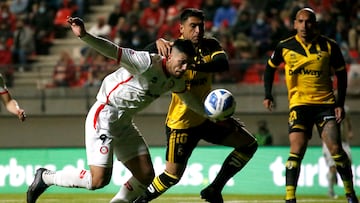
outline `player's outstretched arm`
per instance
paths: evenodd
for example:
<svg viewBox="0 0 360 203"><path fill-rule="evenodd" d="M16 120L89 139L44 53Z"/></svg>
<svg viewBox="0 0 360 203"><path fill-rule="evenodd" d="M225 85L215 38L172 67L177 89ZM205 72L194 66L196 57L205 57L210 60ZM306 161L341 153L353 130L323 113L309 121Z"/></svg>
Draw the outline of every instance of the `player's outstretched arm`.
<svg viewBox="0 0 360 203"><path fill-rule="evenodd" d="M15 115L19 118L20 121L25 121L26 117L25 111L21 108L19 106L16 100L11 97L10 93L4 93L6 94L2 94L1 97L4 104L9 112Z"/></svg>
<svg viewBox="0 0 360 203"><path fill-rule="evenodd" d="M67 21L69 23L74 34L87 44L92 48L93 48L105 56L116 60L118 59L118 54L119 46L116 44L104 38L95 36L91 34L86 31L84 23L82 19L77 17L69 17Z"/></svg>

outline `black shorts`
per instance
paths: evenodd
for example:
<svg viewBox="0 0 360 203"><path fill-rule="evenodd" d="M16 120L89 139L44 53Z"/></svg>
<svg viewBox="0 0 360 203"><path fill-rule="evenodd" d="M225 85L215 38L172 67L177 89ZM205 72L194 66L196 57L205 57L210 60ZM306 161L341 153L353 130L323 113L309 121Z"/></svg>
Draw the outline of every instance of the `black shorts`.
<svg viewBox="0 0 360 203"><path fill-rule="evenodd" d="M167 161L173 163L179 163L186 164L198 142L202 139L210 143L217 144L221 144L223 140L231 133L232 133L234 129L225 128L222 126L213 122L206 120L205 122L198 126L186 129L172 129L166 126L167 143L166 158Z"/></svg>
<svg viewBox="0 0 360 203"><path fill-rule="evenodd" d="M332 105L308 105L306 106L297 106L290 109L288 122L289 128L289 133L294 132L303 132L311 138L312 136L312 131L315 124L320 135L322 131L323 127L327 121L336 119L335 115L334 106Z"/></svg>

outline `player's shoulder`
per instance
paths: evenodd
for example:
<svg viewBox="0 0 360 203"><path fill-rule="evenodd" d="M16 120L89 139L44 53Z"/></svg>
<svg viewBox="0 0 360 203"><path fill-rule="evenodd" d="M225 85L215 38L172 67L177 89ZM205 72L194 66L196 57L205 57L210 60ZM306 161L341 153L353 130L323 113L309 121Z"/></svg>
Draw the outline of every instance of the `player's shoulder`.
<svg viewBox="0 0 360 203"><path fill-rule="evenodd" d="M321 42L325 43L324 42L328 43L332 46L338 46L338 44L335 40L324 35L319 35L318 40L321 44Z"/></svg>
<svg viewBox="0 0 360 203"><path fill-rule="evenodd" d="M215 38L213 37L203 37L200 44L201 44L202 48L217 49L221 48L220 42Z"/></svg>
<svg viewBox="0 0 360 203"><path fill-rule="evenodd" d="M286 47L290 45L291 46L293 44L297 43L297 41L295 37L295 35L291 36L282 40L278 43L278 46L282 46Z"/></svg>

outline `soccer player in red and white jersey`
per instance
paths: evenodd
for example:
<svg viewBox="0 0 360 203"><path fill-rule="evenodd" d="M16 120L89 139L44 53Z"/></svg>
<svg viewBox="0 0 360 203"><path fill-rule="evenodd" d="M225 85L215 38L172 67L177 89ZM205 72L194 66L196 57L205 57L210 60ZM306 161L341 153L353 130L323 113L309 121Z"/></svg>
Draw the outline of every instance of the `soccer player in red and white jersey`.
<svg viewBox="0 0 360 203"><path fill-rule="evenodd" d="M19 120L21 121L25 121L26 117L26 115L24 109L20 108L17 101L14 99L12 97L5 83L5 81L2 75L0 73L0 91L1 99L5 106L8 111L13 114L17 116L18 116Z"/></svg>
<svg viewBox="0 0 360 203"><path fill-rule="evenodd" d="M113 168L113 155L127 167L133 176L121 188L116 199L110 202L131 202L144 191L154 178L154 171L147 145L133 122L133 116L147 106L165 92L171 91L181 93L187 104L200 113L204 114L203 106L200 100L192 99L191 94L185 91L185 81L182 76L189 66L193 64L193 59L195 55L195 50L190 40L176 40L170 56L165 58L157 54L141 51L135 51L131 49L121 47L103 38L92 35L86 31L82 18L69 18L68 20L74 34L91 47L108 57L117 60L119 67L116 71L105 77L96 97L96 101L88 113L85 125L85 133L87 160L90 170L82 169L73 169L57 171L53 171L40 167L36 172L34 180L27 192L27 203L34 203L38 198L49 186L54 185L65 187L85 188L90 190L94 190L104 187L110 182Z"/></svg>

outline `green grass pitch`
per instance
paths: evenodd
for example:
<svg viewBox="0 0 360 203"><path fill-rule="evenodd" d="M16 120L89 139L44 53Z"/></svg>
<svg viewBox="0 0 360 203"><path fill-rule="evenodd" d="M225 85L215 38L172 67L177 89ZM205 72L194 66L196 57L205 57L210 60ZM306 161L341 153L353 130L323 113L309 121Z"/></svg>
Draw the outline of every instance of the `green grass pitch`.
<svg viewBox="0 0 360 203"><path fill-rule="evenodd" d="M37 203L108 203L111 198L112 198L113 194L90 194L44 194L38 199ZM224 195L224 202L227 203L284 203L283 196L257 195ZM205 203L199 196L195 195L190 195L184 194L182 195L164 195L157 199L152 201L152 203ZM304 196L298 195L298 203L345 203L346 201L344 197L342 196L337 199L329 199L326 195L318 196ZM0 203L26 203L25 194L0 194Z"/></svg>

